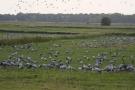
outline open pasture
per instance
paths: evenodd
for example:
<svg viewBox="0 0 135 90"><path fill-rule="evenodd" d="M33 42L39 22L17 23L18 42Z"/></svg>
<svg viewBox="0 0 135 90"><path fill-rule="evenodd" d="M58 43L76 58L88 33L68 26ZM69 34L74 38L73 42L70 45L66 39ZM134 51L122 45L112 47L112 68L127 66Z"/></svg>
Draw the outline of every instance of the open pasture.
<svg viewBox="0 0 135 90"><path fill-rule="evenodd" d="M87 33L91 34L98 33L98 34L105 33L133 33L135 28L134 25L129 26L127 25L116 26L116 25L114 26L106 27L98 25L94 24L96 25L92 25L81 23L76 24L72 23L74 24L70 23L53 23L35 22L36 23L32 22L9 22L11 23L7 22L3 23L4 22L0 22L0 32L1 30L16 31L24 31L28 32L31 31L35 32L33 31L40 32L69 32L74 33L89 34Z"/></svg>
<svg viewBox="0 0 135 90"><path fill-rule="evenodd" d="M0 25L0 29L10 30L14 30L19 31L19 27L21 29L20 31L35 31L39 30L39 32L64 32L79 33L79 35L67 35L65 38L65 35L59 35L59 39L56 34L51 34L53 37L44 42L44 40L41 42L33 42L21 44L3 45L1 43L0 50L0 90L11 90L11 88L14 90L135 90L135 50L135 46L134 27L127 27L129 28L121 27L100 27L96 28L92 27L75 27L51 26L29 26L31 27L24 25L26 29L20 27L15 25L16 24L11 24L10 27L11 28ZM47 36L42 38L49 38ZM32 35L34 33L28 33ZM13 40L17 38L12 38ZM8 32L11 34L13 33ZM17 35L21 36L16 33ZM9 39L10 41L10 36Z"/></svg>

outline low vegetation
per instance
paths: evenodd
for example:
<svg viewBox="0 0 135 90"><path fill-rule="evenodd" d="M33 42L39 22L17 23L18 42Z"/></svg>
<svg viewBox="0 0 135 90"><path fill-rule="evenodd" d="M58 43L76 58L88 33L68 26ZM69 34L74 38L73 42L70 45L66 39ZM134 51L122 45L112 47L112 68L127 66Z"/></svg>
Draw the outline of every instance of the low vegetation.
<svg viewBox="0 0 135 90"><path fill-rule="evenodd" d="M102 29L86 28L69 28L59 27L55 29L54 27L47 27L36 27L27 30L42 30L42 32L47 31L52 32L63 32L80 33L76 35L60 35L52 34L52 36L40 37L35 36L29 37L23 36L20 38L1 38L0 41L0 90L11 90L11 88L14 90L72 90L130 90L134 90L135 88L134 83L135 85L135 67L134 69L135 63L134 59L135 55L135 35L134 37L135 32L132 27L128 27L128 29L124 27L116 28L111 27ZM13 24L11 28L0 25L0 29L13 30L15 27L17 31L19 27ZM28 27L22 26L27 29Z"/></svg>

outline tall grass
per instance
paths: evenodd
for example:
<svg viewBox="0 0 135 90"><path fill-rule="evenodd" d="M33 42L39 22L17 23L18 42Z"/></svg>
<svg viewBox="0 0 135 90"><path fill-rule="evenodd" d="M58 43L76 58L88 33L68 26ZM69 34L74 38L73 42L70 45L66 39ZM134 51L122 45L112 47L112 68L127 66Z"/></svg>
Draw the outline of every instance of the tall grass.
<svg viewBox="0 0 135 90"><path fill-rule="evenodd" d="M93 38L99 36L97 37L106 36L135 36L135 33L129 33L131 34L123 33L107 33L103 34L95 34L91 35L83 34L73 35L67 36L53 37L38 37L40 36L34 37L25 37L13 39L1 39L0 41L0 45L7 45L22 44L31 43L42 42L46 42L56 40L71 39L82 39Z"/></svg>

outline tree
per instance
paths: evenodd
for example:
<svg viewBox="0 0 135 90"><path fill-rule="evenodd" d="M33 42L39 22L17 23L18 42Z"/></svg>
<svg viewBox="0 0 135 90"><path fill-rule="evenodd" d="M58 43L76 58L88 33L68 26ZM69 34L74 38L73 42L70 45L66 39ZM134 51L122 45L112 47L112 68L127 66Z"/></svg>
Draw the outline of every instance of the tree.
<svg viewBox="0 0 135 90"><path fill-rule="evenodd" d="M111 19L107 17L103 17L101 20L101 25L104 26L110 26L111 24Z"/></svg>

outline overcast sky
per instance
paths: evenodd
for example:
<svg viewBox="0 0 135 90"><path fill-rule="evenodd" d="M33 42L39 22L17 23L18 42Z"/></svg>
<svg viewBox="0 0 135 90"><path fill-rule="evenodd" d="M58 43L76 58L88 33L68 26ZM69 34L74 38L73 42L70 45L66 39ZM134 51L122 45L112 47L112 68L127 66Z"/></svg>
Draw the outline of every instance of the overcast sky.
<svg viewBox="0 0 135 90"><path fill-rule="evenodd" d="M0 0L0 13L5 14L9 14L7 13L14 14L15 14L19 12L28 13L114 13L131 14L135 14L135 0Z"/></svg>

